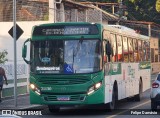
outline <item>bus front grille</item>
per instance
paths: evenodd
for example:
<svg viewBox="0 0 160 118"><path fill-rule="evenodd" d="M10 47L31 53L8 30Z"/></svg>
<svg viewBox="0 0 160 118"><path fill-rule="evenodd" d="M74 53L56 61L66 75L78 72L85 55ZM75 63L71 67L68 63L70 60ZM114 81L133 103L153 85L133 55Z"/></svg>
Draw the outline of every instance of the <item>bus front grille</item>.
<svg viewBox="0 0 160 118"><path fill-rule="evenodd" d="M83 96L79 95L68 95L68 99L64 100L66 99L59 99L59 96L55 95L45 95L44 98L45 101L83 101L85 98L84 94ZM63 96L62 94L61 96ZM64 96L66 96L65 94Z"/></svg>
<svg viewBox="0 0 160 118"><path fill-rule="evenodd" d="M83 84L90 81L90 79L86 78L51 78L45 77L47 78L44 77L42 78L38 78L38 80L37 81L42 84L46 84L59 85L68 85L79 84Z"/></svg>

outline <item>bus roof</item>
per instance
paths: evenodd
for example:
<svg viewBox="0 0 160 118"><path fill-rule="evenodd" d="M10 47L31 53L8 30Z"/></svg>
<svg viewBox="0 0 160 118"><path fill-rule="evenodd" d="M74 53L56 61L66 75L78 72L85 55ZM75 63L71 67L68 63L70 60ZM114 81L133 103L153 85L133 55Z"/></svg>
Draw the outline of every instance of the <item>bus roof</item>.
<svg viewBox="0 0 160 118"><path fill-rule="evenodd" d="M37 25L36 24L33 28L34 31L34 28L39 27L51 26L64 25L91 25L95 24L100 26L101 25L104 29L109 31L111 32L118 33L123 35L128 36L135 38L139 38L143 40L149 40L149 37L144 35L142 35L138 33L133 29L120 25L111 25L98 23L84 22L59 22L57 23L49 23Z"/></svg>
<svg viewBox="0 0 160 118"><path fill-rule="evenodd" d="M59 22L55 23L49 23L37 25L34 26L44 26L57 25L71 25L82 24L86 25L85 24L89 25L90 24L94 24L96 23L83 22Z"/></svg>
<svg viewBox="0 0 160 118"><path fill-rule="evenodd" d="M107 31L118 33L123 35L132 37L133 38L139 38L143 40L149 40L149 36L146 36L138 33L133 29L120 25L103 25L104 27L104 29L109 30Z"/></svg>

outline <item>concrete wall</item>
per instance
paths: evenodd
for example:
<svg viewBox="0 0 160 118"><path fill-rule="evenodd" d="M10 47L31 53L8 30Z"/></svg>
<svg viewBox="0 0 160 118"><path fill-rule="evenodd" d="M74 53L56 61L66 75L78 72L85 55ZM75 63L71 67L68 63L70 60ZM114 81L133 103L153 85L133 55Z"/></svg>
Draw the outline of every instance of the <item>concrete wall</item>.
<svg viewBox="0 0 160 118"><path fill-rule="evenodd" d="M13 25L13 22L0 22L0 51L7 50L8 54L7 56L8 60L9 61L2 65L1 65L6 71L6 75L8 79L8 83L10 84L6 85L8 86L4 85L3 95L1 96L5 97L12 96L14 92L13 91L14 84L13 71L14 67L13 63L14 55L14 42L13 38L9 35L8 31L10 30ZM17 46L17 80L18 78L17 85L18 86L17 88L18 94L24 94L28 92L27 88L29 73L29 69L27 64L23 61L22 56L22 48L23 44L26 39L31 37L31 31L33 26L36 25L46 23L50 23L47 21L43 22L41 21L35 22L31 21L33 22L17 22L17 24L22 28L24 32L21 36L16 42Z"/></svg>

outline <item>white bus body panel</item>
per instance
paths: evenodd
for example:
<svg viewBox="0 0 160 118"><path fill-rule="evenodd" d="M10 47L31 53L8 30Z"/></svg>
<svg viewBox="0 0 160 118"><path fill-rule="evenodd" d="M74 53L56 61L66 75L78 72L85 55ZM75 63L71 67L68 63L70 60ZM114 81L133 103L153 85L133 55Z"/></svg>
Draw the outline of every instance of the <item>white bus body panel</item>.
<svg viewBox="0 0 160 118"><path fill-rule="evenodd" d="M116 81L118 86L118 100L125 99L123 98L131 97L139 93L139 87L140 77L142 80L142 92L150 88L150 69L140 69L139 67L139 63L120 63L121 67L119 70L120 70L120 73L114 74L108 73L108 76L106 73L105 80L105 103L111 102L112 98L112 94L114 82ZM107 69L113 70L114 66L118 63L110 63L110 68Z"/></svg>

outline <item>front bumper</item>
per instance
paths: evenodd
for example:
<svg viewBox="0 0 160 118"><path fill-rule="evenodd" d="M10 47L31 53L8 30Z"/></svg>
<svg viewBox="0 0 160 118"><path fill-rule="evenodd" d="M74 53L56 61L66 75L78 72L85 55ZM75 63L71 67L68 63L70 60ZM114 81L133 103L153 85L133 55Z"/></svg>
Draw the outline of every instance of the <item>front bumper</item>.
<svg viewBox="0 0 160 118"><path fill-rule="evenodd" d="M100 104L104 103L104 86L101 86L100 88L93 93L89 95L85 94L77 94L79 93L71 94L47 94L47 93L39 95L34 92L35 91L30 90L30 103L32 104L36 104L53 105L85 105L96 104ZM67 96L71 99L67 100L58 100L56 99L60 96Z"/></svg>

